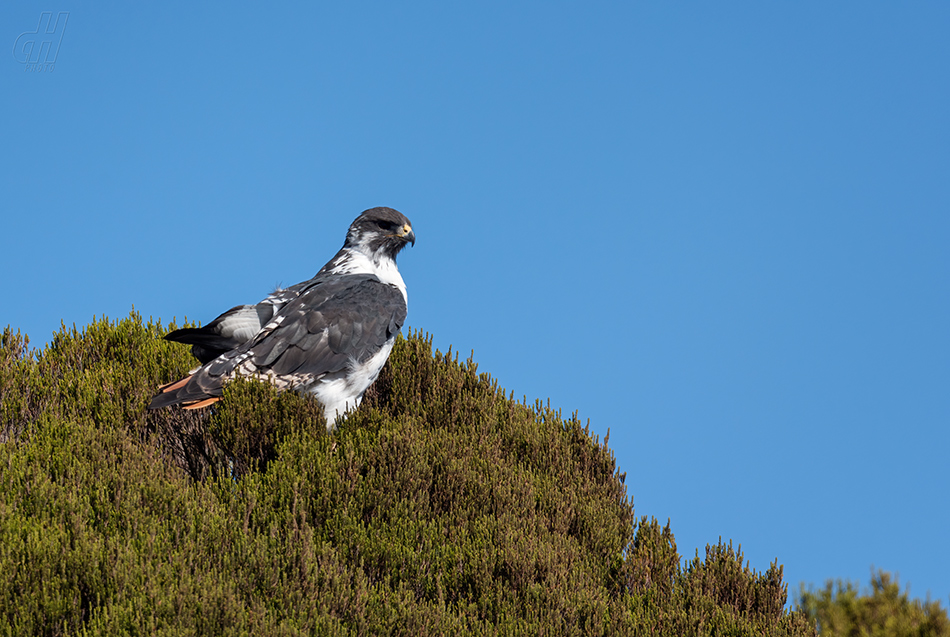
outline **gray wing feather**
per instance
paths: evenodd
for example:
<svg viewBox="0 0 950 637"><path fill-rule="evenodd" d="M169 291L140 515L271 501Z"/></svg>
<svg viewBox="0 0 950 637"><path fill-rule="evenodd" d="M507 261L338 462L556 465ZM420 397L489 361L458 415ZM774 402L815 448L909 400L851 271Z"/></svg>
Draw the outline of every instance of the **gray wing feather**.
<svg viewBox="0 0 950 637"><path fill-rule="evenodd" d="M261 348L254 344L251 349L255 366L267 368L278 375L298 373L318 376L345 370L351 361L362 362L374 355L401 328L406 316L405 299L395 287L381 282L373 275L350 275L334 280L305 293L287 307L281 323L260 339ZM269 349L265 358L260 355L265 347ZM311 300L317 300L318 307L311 306Z"/></svg>
<svg viewBox="0 0 950 637"><path fill-rule="evenodd" d="M405 299L396 287L381 282L376 276L360 274L324 277L306 282L310 287L301 287L299 296L285 303L271 320L252 339L212 360L192 375L187 384L176 390L158 395L150 404L150 408L222 395L225 382L241 367L249 365L251 372L273 373L292 383L294 375L313 379L345 371L353 361L361 363L373 356L400 330L407 314Z"/></svg>
<svg viewBox="0 0 950 637"><path fill-rule="evenodd" d="M192 354L205 365L225 353L238 348L254 338L282 309L286 305L306 290L319 284L327 278L326 274L321 272L311 279L287 288L277 290L255 305L242 305L236 306L223 313L202 328L185 328L174 331L164 337L169 340L192 345Z"/></svg>

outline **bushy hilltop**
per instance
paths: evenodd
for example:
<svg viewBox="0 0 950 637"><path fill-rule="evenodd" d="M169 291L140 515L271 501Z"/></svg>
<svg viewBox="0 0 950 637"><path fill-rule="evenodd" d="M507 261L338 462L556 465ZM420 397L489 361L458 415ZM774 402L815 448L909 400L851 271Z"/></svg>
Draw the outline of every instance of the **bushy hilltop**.
<svg viewBox="0 0 950 637"><path fill-rule="evenodd" d="M787 612L781 565L760 574L749 569L731 544L718 543L682 566L671 530L648 518L637 519L611 452L579 422L542 406L518 403L471 362L432 350L430 338L415 332L398 341L388 365L359 410L330 435L315 401L253 381L234 383L214 410L145 409L157 386L183 376L195 363L185 347L161 339L169 328L133 315L120 321L97 320L82 331L63 328L42 351L29 352L26 339L7 328L0 347L0 635L497 635L814 635L814 627L799 613Z"/></svg>

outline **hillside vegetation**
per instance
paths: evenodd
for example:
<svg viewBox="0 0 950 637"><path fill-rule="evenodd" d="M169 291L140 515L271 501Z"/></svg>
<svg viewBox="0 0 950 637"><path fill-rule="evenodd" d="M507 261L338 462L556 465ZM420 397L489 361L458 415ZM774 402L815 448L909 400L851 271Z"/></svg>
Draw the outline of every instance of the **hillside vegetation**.
<svg viewBox="0 0 950 637"><path fill-rule="evenodd" d="M537 404L518 403L471 362L434 351L429 338L417 332L399 340L388 365L359 410L328 435L320 407L310 399L254 381L234 383L216 408L187 413L177 408L150 412L145 407L159 385L179 378L195 365L186 347L160 339L172 327L144 321L135 313L120 321L97 320L81 331L63 328L42 351L29 351L26 339L7 328L0 347L0 635L605 635L814 635L814 627L803 614L785 611L787 589L777 562L764 574L749 569L739 551L718 541L682 567L671 528L636 516L612 453L579 422Z"/></svg>
<svg viewBox="0 0 950 637"><path fill-rule="evenodd" d="M940 602L928 599L924 601L910 598L909 590L902 591L896 577L882 570L872 570L870 586L863 594L857 582L828 580L822 588L800 586L799 606L819 626L822 637L848 637L854 635L867 635L877 637L950 637L950 618Z"/></svg>

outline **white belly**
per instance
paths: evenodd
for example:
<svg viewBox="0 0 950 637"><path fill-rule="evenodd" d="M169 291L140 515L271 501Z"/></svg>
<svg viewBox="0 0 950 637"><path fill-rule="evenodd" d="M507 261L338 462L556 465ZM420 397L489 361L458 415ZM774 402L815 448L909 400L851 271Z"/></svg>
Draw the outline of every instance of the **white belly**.
<svg viewBox="0 0 950 637"><path fill-rule="evenodd" d="M363 363L354 363L344 378L322 379L318 380L305 390L311 393L323 404L328 430L331 431L335 428L337 419L349 411L358 407L365 391L377 378L393 347L395 339L391 337L375 355Z"/></svg>

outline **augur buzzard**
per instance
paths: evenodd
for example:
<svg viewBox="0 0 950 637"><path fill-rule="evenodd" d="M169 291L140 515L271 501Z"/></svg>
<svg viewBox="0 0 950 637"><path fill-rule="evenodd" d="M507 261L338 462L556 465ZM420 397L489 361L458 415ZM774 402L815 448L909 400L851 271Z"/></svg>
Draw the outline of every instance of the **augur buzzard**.
<svg viewBox="0 0 950 637"><path fill-rule="evenodd" d="M220 400L225 383L238 376L261 375L282 390L289 389L312 394L322 403L329 428L333 428L337 417L358 406L366 389L376 380L391 351L397 334L407 316L407 289L395 263L396 254L416 239L408 219L396 210L382 207L366 210L350 225L343 248L310 280L275 292L258 304L233 307L203 328L176 330L165 338L192 345L193 354L204 364L184 378L161 388L148 407L152 409L179 404L188 410L203 407Z"/></svg>

